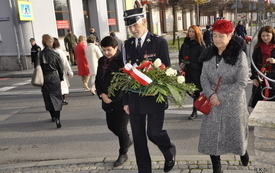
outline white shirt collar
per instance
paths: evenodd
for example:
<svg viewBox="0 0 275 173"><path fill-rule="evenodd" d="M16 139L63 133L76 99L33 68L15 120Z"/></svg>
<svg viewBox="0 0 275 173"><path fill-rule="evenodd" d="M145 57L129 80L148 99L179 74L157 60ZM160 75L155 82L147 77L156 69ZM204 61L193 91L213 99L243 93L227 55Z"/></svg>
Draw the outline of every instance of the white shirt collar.
<svg viewBox="0 0 275 173"><path fill-rule="evenodd" d="M141 48L145 40L148 33L148 29L140 38L141 38ZM138 38L135 38L136 45L137 47L138 39Z"/></svg>

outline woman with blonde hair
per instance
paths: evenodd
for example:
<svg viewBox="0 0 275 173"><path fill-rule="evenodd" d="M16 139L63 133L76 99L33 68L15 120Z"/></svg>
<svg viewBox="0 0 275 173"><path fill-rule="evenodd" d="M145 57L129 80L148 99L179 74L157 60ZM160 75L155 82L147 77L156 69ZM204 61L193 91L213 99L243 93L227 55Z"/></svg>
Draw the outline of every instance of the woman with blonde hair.
<svg viewBox="0 0 275 173"><path fill-rule="evenodd" d="M81 35L80 35L78 40L78 44L75 47L75 52L77 64L78 70L78 76L81 76L82 78L83 86L84 90L90 91L90 87L89 89L88 84L90 77L90 75L89 68L85 53L86 47L86 37Z"/></svg>
<svg viewBox="0 0 275 173"><path fill-rule="evenodd" d="M196 85L196 86L199 90L195 92L192 96L194 100L195 101L199 96L202 89L201 86L200 82L200 78L202 67L202 63L198 61L199 58L205 47L203 43L203 39L201 31L199 27L195 25L191 25L188 29L186 37L183 43L179 52L179 63L180 67L185 73L186 83L192 83ZM192 113L189 118L191 120L196 118L197 116L197 112L196 108L193 107L193 109Z"/></svg>
<svg viewBox="0 0 275 173"><path fill-rule="evenodd" d="M45 33L42 37L42 43L44 47L44 48L40 53L38 59L39 57L40 64L43 72L44 78L44 84L41 88L46 110L50 112L52 119L53 123L55 120L57 128L61 128L60 117L60 112L62 108L62 104L63 98L62 100L61 85L61 81L63 81L63 67L61 59L58 53L55 52L52 48L53 42L54 42L53 38L49 35Z"/></svg>

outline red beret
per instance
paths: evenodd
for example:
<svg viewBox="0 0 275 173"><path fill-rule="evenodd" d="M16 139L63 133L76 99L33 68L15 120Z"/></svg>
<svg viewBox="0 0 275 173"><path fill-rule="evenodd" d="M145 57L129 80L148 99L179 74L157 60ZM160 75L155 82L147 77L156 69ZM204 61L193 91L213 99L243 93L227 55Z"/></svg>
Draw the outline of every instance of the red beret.
<svg viewBox="0 0 275 173"><path fill-rule="evenodd" d="M221 20L217 20L212 26L212 31L215 31L223 34L227 34L233 32L234 29L233 24L229 21L223 19Z"/></svg>

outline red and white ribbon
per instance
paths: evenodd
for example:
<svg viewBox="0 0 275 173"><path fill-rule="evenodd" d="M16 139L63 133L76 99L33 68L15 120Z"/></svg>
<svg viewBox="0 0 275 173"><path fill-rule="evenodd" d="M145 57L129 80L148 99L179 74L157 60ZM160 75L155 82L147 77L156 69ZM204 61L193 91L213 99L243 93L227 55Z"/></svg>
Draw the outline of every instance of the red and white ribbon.
<svg viewBox="0 0 275 173"><path fill-rule="evenodd" d="M134 67L129 63L128 63L124 66L123 71L128 74L134 79L142 85L145 86L151 83L152 81L152 79L151 79L146 75L140 71L135 67Z"/></svg>

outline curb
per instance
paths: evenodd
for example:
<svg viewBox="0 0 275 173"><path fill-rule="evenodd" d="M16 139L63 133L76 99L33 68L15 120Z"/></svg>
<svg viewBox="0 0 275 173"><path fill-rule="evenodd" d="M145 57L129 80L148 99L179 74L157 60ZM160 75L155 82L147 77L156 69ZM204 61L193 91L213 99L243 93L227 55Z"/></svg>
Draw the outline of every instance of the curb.
<svg viewBox="0 0 275 173"><path fill-rule="evenodd" d="M128 161L123 165L119 167L113 168L112 165L116 158L112 157L82 158L70 159L59 160L41 161L21 163L9 164L5 164L0 166L0 170L7 170L16 169L16 170L20 169L31 168L36 170L41 168L41 169L46 167L51 168L58 167L58 165L66 165L63 167L77 167L79 164L81 168L86 164L98 166L108 165L108 168L106 167L107 170L117 170L115 169L125 170L136 169L135 156L129 156ZM211 161L209 155L180 155L176 156L176 160L175 169L211 169ZM240 157L236 155L221 155L221 161L222 165L236 166L234 167L240 166ZM153 169L163 169L164 160L163 156L151 156ZM248 168L251 167L252 168L254 164L255 156L250 156L250 163Z"/></svg>

